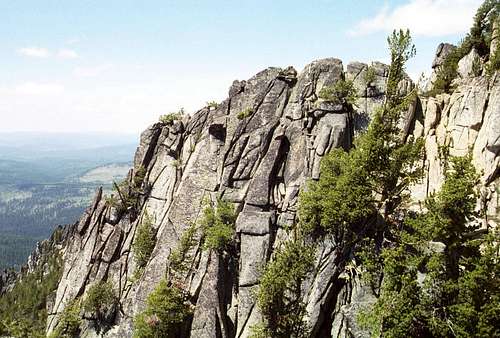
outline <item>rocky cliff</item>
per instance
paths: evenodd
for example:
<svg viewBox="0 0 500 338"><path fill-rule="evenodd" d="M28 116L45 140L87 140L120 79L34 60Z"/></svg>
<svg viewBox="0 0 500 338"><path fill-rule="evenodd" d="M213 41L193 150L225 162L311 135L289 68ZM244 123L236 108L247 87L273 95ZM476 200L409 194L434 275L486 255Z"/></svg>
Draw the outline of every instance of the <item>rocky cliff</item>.
<svg viewBox="0 0 500 338"><path fill-rule="evenodd" d="M298 196L308 181L320 178L320 160L334 147L351 148L355 137L366 129L373 113L384 101L389 66L375 62L370 65L356 62L344 66L339 59L322 59L309 64L299 73L293 68L268 68L246 81L236 81L230 86L228 98L219 104L204 108L191 115L177 116L155 123L142 133L131 171L112 198L98 190L92 203L78 222L56 231L51 239L39 245L20 274L4 273L0 276L0 295L9 290L27 275L37 270L42 282L47 270L61 275L57 288L46 302L48 315L47 332L51 334L76 299L85 299L95 285L108 280L118 301L106 314L97 315L80 310L80 337L133 337L134 317L146 308L146 299L162 279L170 277L173 253L178 249L184 234L202 219L208 200L215 204L220 199L230 202L236 210L234 247L223 252L208 250L201 244L199 232L194 234L194 245L189 246L183 265L187 267L174 278L188 298L193 312L182 336L199 337L248 337L252 326L261 320L255 298L263 268L271 258L274 251L290 238L290 230L297 221ZM422 94L416 97L400 124L404 139L422 137L425 141L424 178L411 188L412 209L423 210L422 201L442 185L447 155L464 155L471 151L474 164L481 173L480 196L476 207L484 212L480 227L496 227L500 219L500 77L498 73L489 76L470 71L477 60L473 51L459 62L459 75L451 93L432 96ZM311 337L345 337L366 335L356 324L357 311L375 300L372 292L359 277L359 267L352 264L352 253L347 253L332 239L326 239L316 247L313 271L301 286ZM344 80L351 80L358 94L355 104L334 103L321 97L321 90ZM150 220L154 232L154 246L145 266L139 268L135 246L140 226ZM436 71L454 46L440 45L432 66ZM400 93L409 93L415 86L408 77L399 83ZM49 258L62 255L62 267L48 267ZM101 326L104 315L106 324Z"/></svg>
<svg viewBox="0 0 500 338"><path fill-rule="evenodd" d="M259 321L259 312L254 300L262 269L277 246L288 238L285 230L296 222L298 194L308 180L319 178L321 157L331 149L337 147L350 148L354 136L366 128L371 114L383 101L388 68L382 64L351 63L345 67L338 59L323 59L309 64L298 75L294 68L268 68L246 81L234 81L229 90L229 97L215 108L204 108L190 116L167 123L156 123L143 132L128 179L132 183L139 173L144 174L133 210L120 211L98 191L93 202L77 224L71 227L72 236L64 249L63 273L53 303L49 305L48 333L52 331L65 307L73 300L86 294L91 286L103 280L111 281L120 301L111 324L104 332L96 327L96 318L84 315L81 337L132 337L133 317L145 308L145 299L169 270L169 257L189 225L199 220L203 213L204 201L220 198L233 203L237 211L235 253L219 254L196 245L189 256L182 284L194 306L194 315L189 325L190 337L248 337L250 327ZM471 149L475 166L482 171L482 194L477 206L487 210L483 226L495 226L499 219L500 79L497 73L492 77L480 76L459 78L455 92L434 97L418 97L407 113L403 128L406 136L425 137L424 180L412 188L414 207L419 209L419 202L439 187L443 180L443 149L448 148L451 155L463 155ZM357 276L356 269L346 267L348 258L339 253L334 242L325 241L318 247L312 276L304 284L307 319L313 337L339 337L361 334L355 323L356 309L373 297ZM132 246L138 226L147 214L151 217L156 234L154 250L142 274L138 274ZM322 88L334 84L341 79L352 79L360 96L354 109L322 100L319 94ZM414 84L408 80L400 83L401 92L409 92ZM369 71L374 74L367 82L365 74Z"/></svg>

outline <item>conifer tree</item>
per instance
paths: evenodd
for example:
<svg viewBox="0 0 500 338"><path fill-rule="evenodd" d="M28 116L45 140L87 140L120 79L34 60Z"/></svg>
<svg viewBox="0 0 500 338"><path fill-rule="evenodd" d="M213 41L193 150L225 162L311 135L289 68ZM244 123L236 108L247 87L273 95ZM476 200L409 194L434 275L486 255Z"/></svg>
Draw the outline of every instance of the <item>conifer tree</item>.
<svg viewBox="0 0 500 338"><path fill-rule="evenodd" d="M427 212L407 219L399 232L394 234L393 241L382 250L379 269L383 270L383 280L379 297L373 307L365 311L360 317L361 322L371 330L373 336L396 337L491 337L500 335L500 288L499 241L498 232L493 232L487 235L472 222L478 214L474 211L477 196L475 187L478 182L478 176L471 162L471 156L460 158L452 158L441 191L426 200Z"/></svg>
<svg viewBox="0 0 500 338"><path fill-rule="evenodd" d="M416 163L420 157L422 146L421 142L406 141L399 128L402 113L407 110L410 102L414 97L413 92L405 96L400 92L399 85L405 77L404 66L407 60L414 55L415 51L409 32L400 30L393 33L388 39L391 56L391 62L384 105L374 115L368 130L357 140L352 150L334 149L322 159L320 180L310 183L307 190L300 194L299 213L300 221L290 241L274 253L272 260L265 268L257 296L259 306L264 318L262 325L255 327L254 337L307 337L307 328L304 321L305 305L301 301L301 283L307 276L314 261L314 245L311 240L321 241L326 236L332 236L341 250L349 251L369 232L376 232L379 225L389 225L393 214L404 198L405 189L419 177L420 172ZM383 224L377 223L379 213L383 215Z"/></svg>
<svg viewBox="0 0 500 338"><path fill-rule="evenodd" d="M354 241L354 233L363 233L376 225L377 214L380 213L383 219L383 224L389 225L393 216L405 197L408 186L421 176L421 170L417 165L422 153L422 140L406 140L399 127L403 112L407 111L409 105L415 98L415 91L403 96L398 85L405 79L405 63L416 53L409 31L398 30L393 32L388 41L391 58L385 101L382 107L375 112L367 131L354 142L354 148L347 152L342 149L335 149L326 155L322 160L320 180L309 184L308 189L301 194L299 214L302 226L310 233L325 232L334 235L338 242Z"/></svg>

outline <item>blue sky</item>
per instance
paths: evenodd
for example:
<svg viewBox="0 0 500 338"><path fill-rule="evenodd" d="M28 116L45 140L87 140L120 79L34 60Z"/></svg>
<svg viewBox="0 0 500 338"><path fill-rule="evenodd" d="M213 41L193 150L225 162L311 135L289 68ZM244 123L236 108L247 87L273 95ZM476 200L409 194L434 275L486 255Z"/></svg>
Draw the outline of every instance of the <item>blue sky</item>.
<svg viewBox="0 0 500 338"><path fill-rule="evenodd" d="M244 79L269 66L294 66L298 70L313 60L326 57L338 57L346 64L353 60L365 61L378 60L387 62L386 36L392 28L407 27L411 28L418 55L408 65L409 74L415 78L423 71L429 71L436 46L441 41L458 42L468 29L480 0L409 0L387 1L383 0L251 1L119 1L49 0L13 1L0 1L0 70L0 131L34 130L39 131L95 131L138 132L157 119L159 115L183 107L191 113L208 101L225 99L229 85L235 79Z"/></svg>

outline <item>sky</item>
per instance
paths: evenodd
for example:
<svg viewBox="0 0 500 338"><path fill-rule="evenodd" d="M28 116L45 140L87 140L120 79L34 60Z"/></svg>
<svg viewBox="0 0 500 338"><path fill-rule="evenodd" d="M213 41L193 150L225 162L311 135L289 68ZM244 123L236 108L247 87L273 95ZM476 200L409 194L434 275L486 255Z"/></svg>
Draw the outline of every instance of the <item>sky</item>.
<svg viewBox="0 0 500 338"><path fill-rule="evenodd" d="M183 108L190 114L204 106L207 101L221 101L227 97L228 88L235 79L243 80L270 66L285 67L291 65L300 71L305 65L320 58L333 57L342 59L345 65L352 61L388 61L386 37L395 28L410 28L418 55L408 63L407 72L416 80L422 72L429 72L437 45L443 41L457 43L469 29L474 14L482 0L256 0L250 1L132 0L0 0L0 132L27 131L60 132L92 132L139 133L163 114Z"/></svg>

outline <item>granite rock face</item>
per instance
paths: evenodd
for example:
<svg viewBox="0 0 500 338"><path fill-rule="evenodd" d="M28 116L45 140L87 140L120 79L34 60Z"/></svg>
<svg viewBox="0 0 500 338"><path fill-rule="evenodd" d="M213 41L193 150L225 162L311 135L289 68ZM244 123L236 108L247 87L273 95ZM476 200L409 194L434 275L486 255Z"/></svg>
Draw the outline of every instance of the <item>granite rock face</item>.
<svg viewBox="0 0 500 338"><path fill-rule="evenodd" d="M443 152L447 149L450 155L461 156L471 153L473 157L473 163L481 174L481 197L478 203L478 208L482 208L486 213L483 226L497 226L499 220L500 160L500 77L497 73L490 78L483 77L467 78L459 81L456 89L450 94L441 94L435 97L421 98L412 133L416 137L424 136L426 153L424 161L425 176L422 182L411 189L415 202L420 201L433 192L439 189L443 182L443 170L446 160Z"/></svg>
<svg viewBox="0 0 500 338"><path fill-rule="evenodd" d="M102 280L111 280L119 299L118 311L110 328L105 331L96 330L92 319L84 319L81 337L133 337L133 317L144 309L146 298L169 270L169 256L190 224L199 221L207 198L215 202L219 196L233 203L238 213L236 223L237 253L222 256L205 250L199 245L191 249L187 270L182 277L182 286L189 294L195 307L190 329L190 337L249 337L250 327L261 319L254 296L264 266L277 246L287 240L284 229L296 223L298 195L308 179L319 179L321 158L334 147L350 148L354 136L366 127L374 110L383 103L389 67L380 63L371 64L351 63L345 68L339 59L322 59L309 64L300 74L292 68L267 68L246 81L235 81L229 91L229 97L216 108L204 108L169 124L155 123L142 133L129 178L130 182L144 168L144 181L137 197L138 211L117 212L99 189L92 204L74 227L64 250L64 270L53 304L49 310L48 333L54 329L59 315L72 300L84 296L91 286ZM464 154L471 148L476 166L483 171L482 182L483 200L489 216L484 222L498 222L500 129L500 80L497 75L490 79L479 77L463 82L454 93L419 99L413 104L405 125L406 134L426 137L425 180L411 189L416 205L443 183L441 148L449 146L451 154ZM313 337L360 337L367 334L356 326L356 312L374 299L370 290L360 280L357 269L352 267L333 241L325 240L317 249L314 272L304 284L304 301L307 306L307 320ZM150 259L139 278L135 278L137 268L132 247L136 231L146 214L152 219L156 235L156 244ZM345 78L353 80L360 95L356 110L322 101L318 96L322 88ZM401 92L409 92L414 86L408 78L400 83Z"/></svg>

